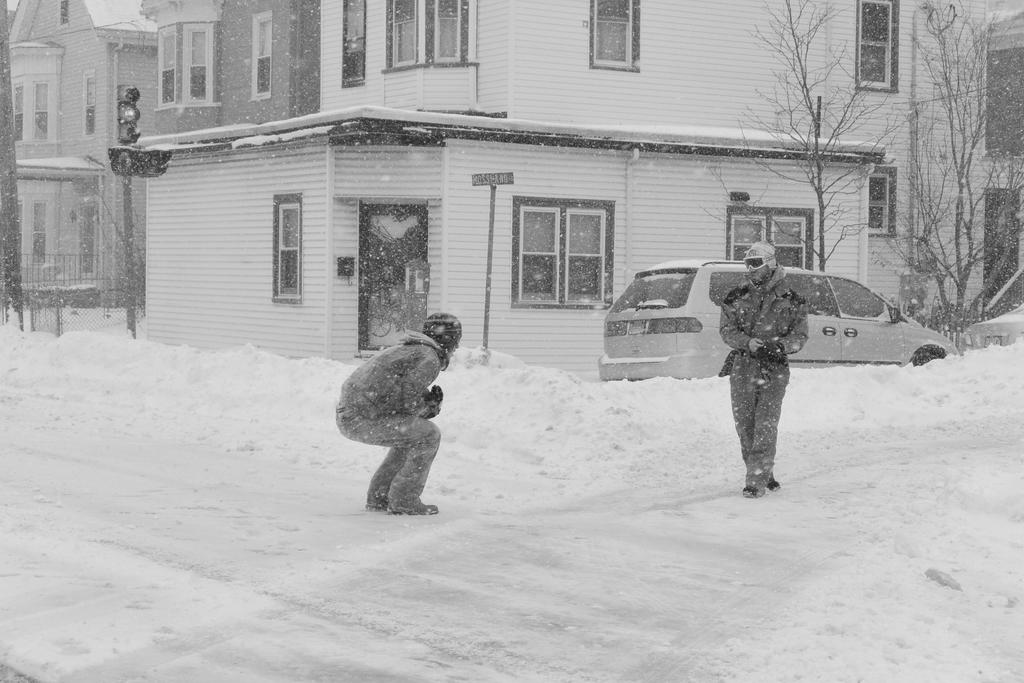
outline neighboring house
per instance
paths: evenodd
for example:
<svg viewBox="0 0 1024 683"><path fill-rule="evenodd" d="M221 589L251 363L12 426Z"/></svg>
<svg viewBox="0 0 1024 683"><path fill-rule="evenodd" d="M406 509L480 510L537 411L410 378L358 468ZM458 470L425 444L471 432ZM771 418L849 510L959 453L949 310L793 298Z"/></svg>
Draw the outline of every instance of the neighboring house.
<svg viewBox="0 0 1024 683"><path fill-rule="evenodd" d="M987 134L986 143L988 152L1024 157L1024 3L1016 3L1016 9L1005 8L995 14L988 64ZM1011 230L1000 230L998 225L987 226L986 239L1001 244L1005 252L1019 256L997 270L985 268L985 287L995 293L993 304L987 312L987 317L996 316L1024 303L1024 256L1021 252L1020 225L1021 198L1019 191L1000 198L1009 206Z"/></svg>
<svg viewBox="0 0 1024 683"><path fill-rule="evenodd" d="M765 163L793 174L794 144L741 128L747 110L771 114L761 92L776 67L751 36L766 17L762 0L705 4L697 13L671 0L568 1L554 4L537 0L346 0L322 4L320 114L245 126L222 116L220 128L181 132L142 141L175 150L169 173L151 183L148 294L151 339L209 347L253 343L286 354L352 358L379 348L430 310L449 310L464 319L468 347L483 342L490 189L471 185L471 174L512 171L515 184L496 186L488 346L532 362L592 373L601 350L604 312L635 271L669 257L736 258L756 239L774 239L785 263L810 267L817 204L808 187L767 170ZM861 168L862 183L838 201L857 228L835 247L828 267L894 295L899 291L900 267L878 265L896 229L897 194L907 135L901 133L883 155L876 145L846 144L830 159L836 169ZM848 72L891 113L906 112L914 4L897 0L861 0L840 12L828 35L846 49ZM190 14L208 3L184 0L151 15L163 31L201 18ZM258 74L259 34L255 30L247 47L252 73ZM233 21L258 21L251 6ZM230 21L227 2L216 21Z"/></svg>
<svg viewBox="0 0 1024 683"><path fill-rule="evenodd" d="M256 123L299 116L319 111L320 55L320 1L311 0L142 0L143 11L158 23L158 66L153 75L158 91L157 125L147 133L167 133L237 123Z"/></svg>
<svg viewBox="0 0 1024 683"><path fill-rule="evenodd" d="M117 298L123 270L121 182L108 170L107 149L117 143L116 105L119 93L133 84L141 89L142 126L152 125L156 91L151 85L156 53L155 26L140 15L138 0L20 0L10 33L15 136L21 210L24 279L27 287L52 285L96 286L110 304ZM144 242L144 183L138 183L136 229L138 242Z"/></svg>

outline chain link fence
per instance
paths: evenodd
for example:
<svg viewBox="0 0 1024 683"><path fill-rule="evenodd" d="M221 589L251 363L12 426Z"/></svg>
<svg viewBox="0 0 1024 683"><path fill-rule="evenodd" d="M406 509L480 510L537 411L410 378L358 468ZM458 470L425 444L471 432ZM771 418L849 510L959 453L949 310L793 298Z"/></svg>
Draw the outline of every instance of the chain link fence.
<svg viewBox="0 0 1024 683"><path fill-rule="evenodd" d="M22 257L22 282L25 318L24 323L27 330L48 332L58 336L71 331L115 331L128 329L123 283L119 278L99 277L89 262L80 255L50 254L42 257L29 255ZM0 289L0 296L6 301L6 293ZM3 309L4 323L9 312Z"/></svg>

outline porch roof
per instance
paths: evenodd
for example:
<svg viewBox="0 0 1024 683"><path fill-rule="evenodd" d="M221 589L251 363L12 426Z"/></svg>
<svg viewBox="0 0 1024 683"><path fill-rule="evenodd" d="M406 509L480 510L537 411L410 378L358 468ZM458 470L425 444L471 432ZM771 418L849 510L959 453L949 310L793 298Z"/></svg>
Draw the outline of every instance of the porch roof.
<svg viewBox="0 0 1024 683"><path fill-rule="evenodd" d="M325 143L337 145L385 145L440 146L449 138L576 148L626 150L771 159L801 159L807 155L800 142L760 130L683 125L643 126L596 124L573 124L502 118L482 115L429 112L363 106L318 113L290 119L259 124L240 124L144 138L140 141L146 147L177 152L226 150L277 144L304 138L322 138ZM882 163L886 153L881 145L868 142L842 142L828 156L836 163Z"/></svg>
<svg viewBox="0 0 1024 683"><path fill-rule="evenodd" d="M22 179L48 179L57 180L96 176L97 177L104 172L105 166L99 162L88 157L52 157L50 158L26 158L17 160L17 178Z"/></svg>

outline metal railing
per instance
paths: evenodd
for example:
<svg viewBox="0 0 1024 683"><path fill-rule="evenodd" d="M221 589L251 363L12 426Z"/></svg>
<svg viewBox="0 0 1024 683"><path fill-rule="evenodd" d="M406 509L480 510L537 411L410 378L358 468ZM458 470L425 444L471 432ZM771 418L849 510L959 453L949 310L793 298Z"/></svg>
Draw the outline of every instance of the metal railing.
<svg viewBox="0 0 1024 683"><path fill-rule="evenodd" d="M45 331L59 336L67 332L80 331L123 330L127 328L123 282L121 278L99 275L95 259L73 254L57 254L35 255L22 255L22 283L25 318L25 328L32 331Z"/></svg>

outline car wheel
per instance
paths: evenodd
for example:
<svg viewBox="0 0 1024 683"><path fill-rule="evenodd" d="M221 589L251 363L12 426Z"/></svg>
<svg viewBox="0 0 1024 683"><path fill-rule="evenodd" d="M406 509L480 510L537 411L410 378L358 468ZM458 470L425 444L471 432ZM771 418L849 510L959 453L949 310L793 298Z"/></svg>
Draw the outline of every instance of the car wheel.
<svg viewBox="0 0 1024 683"><path fill-rule="evenodd" d="M942 348L930 346L920 348L914 352L911 358L911 364L914 366L921 366L933 360L946 358L946 351Z"/></svg>

